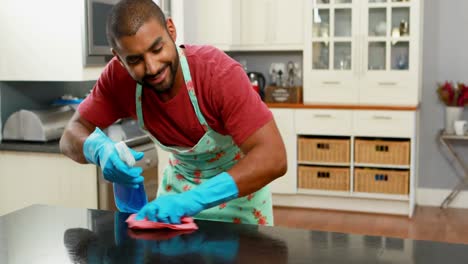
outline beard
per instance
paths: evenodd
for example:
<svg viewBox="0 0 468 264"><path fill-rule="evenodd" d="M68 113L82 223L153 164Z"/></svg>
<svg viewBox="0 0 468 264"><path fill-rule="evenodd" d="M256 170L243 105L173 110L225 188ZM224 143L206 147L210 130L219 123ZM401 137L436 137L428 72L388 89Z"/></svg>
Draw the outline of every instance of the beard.
<svg viewBox="0 0 468 264"><path fill-rule="evenodd" d="M175 58L171 62L164 65L162 69L158 72L164 71L166 67L169 67L169 73L165 80L164 80L160 83L156 85L152 85L147 81L145 80L154 78L157 74L155 75L145 75L143 78L141 83L142 85L150 88L157 93L166 93L170 92L173 87L175 80L178 67L180 62L179 61L179 56L177 51L175 48L175 54L176 54Z"/></svg>

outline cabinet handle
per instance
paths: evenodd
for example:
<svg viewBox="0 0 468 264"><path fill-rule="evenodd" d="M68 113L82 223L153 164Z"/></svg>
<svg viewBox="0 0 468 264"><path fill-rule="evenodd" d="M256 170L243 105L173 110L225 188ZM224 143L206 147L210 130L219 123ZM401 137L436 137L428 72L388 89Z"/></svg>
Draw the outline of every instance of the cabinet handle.
<svg viewBox="0 0 468 264"><path fill-rule="evenodd" d="M392 120L392 117L388 116L381 116L375 115L374 114L373 119L378 120Z"/></svg>
<svg viewBox="0 0 468 264"><path fill-rule="evenodd" d="M314 114L314 117L317 118L332 118L332 115L328 114Z"/></svg>
<svg viewBox="0 0 468 264"><path fill-rule="evenodd" d="M398 84L395 82L378 82L378 85L383 86L394 86Z"/></svg>
<svg viewBox="0 0 468 264"><path fill-rule="evenodd" d="M322 84L327 85L338 85L342 82L336 81L325 81L323 82L322 83Z"/></svg>

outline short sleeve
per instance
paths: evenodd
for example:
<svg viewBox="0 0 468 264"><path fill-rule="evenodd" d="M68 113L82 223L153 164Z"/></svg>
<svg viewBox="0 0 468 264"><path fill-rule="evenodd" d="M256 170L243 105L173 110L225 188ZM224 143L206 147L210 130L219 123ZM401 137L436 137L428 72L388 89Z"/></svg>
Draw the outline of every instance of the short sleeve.
<svg viewBox="0 0 468 264"><path fill-rule="evenodd" d="M78 110L81 116L96 126L103 128L107 127L119 119L128 116L124 103L121 98L125 96L125 84L118 75L127 73L116 67L122 67L115 64L119 62L114 58L105 68L97 81L91 92L79 106Z"/></svg>
<svg viewBox="0 0 468 264"><path fill-rule="evenodd" d="M233 62L223 69L213 70L216 72L212 84L211 91L215 109L219 109L218 115L220 116L224 123L225 128L228 134L232 136L236 144L240 146L244 141L273 118L272 113L264 103L257 92L252 88L247 75L239 63Z"/></svg>

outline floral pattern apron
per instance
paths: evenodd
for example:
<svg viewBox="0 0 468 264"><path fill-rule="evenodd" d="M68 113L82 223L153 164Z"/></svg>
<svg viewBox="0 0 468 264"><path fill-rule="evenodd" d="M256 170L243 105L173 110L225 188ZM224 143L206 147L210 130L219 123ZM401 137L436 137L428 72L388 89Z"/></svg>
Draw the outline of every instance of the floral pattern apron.
<svg viewBox="0 0 468 264"><path fill-rule="evenodd" d="M141 100L144 92L141 85L137 83L136 92L136 108L139 127L151 136L153 142L166 151L170 152L169 159L169 165L165 168L162 182L158 189L158 196L181 193L189 190L234 166L243 156L242 152L229 135L221 135L209 127L199 107L190 73L188 62L182 49L177 48L185 82L191 102L200 123L204 127L205 133L196 145L190 148L174 146L164 146L145 129ZM268 185L249 195L232 200L201 212L193 217L201 219L239 223L267 225L273 225L273 218L271 196Z"/></svg>

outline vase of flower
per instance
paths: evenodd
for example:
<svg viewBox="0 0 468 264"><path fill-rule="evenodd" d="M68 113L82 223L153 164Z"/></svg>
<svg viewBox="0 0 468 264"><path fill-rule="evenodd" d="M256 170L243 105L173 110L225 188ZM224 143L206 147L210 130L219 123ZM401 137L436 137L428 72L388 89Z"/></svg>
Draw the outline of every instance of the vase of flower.
<svg viewBox="0 0 468 264"><path fill-rule="evenodd" d="M455 132L454 125L455 121L462 119L463 112L464 106L468 105L468 86L462 83L460 83L456 86L450 82L446 81L445 83L438 85L437 91L439 98L445 105L445 133L450 134L454 134Z"/></svg>
<svg viewBox="0 0 468 264"><path fill-rule="evenodd" d="M453 134L455 133L454 126L455 121L463 119L462 118L464 107L462 106L446 106L445 111L445 133L448 134Z"/></svg>

